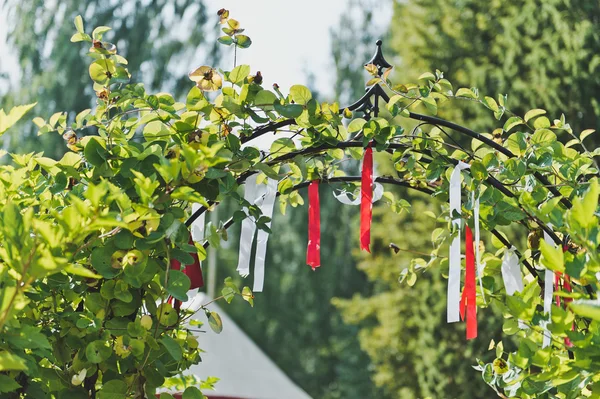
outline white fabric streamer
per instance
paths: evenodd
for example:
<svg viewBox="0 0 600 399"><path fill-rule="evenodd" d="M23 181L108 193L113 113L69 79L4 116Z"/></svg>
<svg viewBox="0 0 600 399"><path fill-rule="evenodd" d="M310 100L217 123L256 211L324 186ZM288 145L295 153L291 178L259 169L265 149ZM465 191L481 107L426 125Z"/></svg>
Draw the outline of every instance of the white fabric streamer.
<svg viewBox="0 0 600 399"><path fill-rule="evenodd" d="M461 235L460 226L460 218L452 219L453 224L458 229L457 234L453 239L450 245L449 256L449 270L447 300L447 323L460 322L460 287L461 265L460 239ZM469 168L471 166L460 161L454 169L450 179L449 195L450 211L450 217L452 218L455 212L461 213L461 170Z"/></svg>
<svg viewBox="0 0 600 399"><path fill-rule="evenodd" d="M265 261L267 245L269 235L270 234L263 230L259 230L257 234L257 242L255 263L254 272L254 277L253 292L262 292L264 284L265 266ZM278 180L268 179L266 191L262 200L258 198L257 203L261 200L260 208L263 216L272 218L274 205L277 193ZM271 227L271 222L267 222L267 226Z"/></svg>
<svg viewBox="0 0 600 399"><path fill-rule="evenodd" d="M554 286L554 279L555 275L553 270L546 269L545 273L544 282L544 304L543 302L544 309L544 313L548 315L548 319L550 320L551 313L553 292ZM547 325L550 321L545 321L542 325L544 329L544 334L542 348L548 347L551 342L551 333L547 330ZM547 244L555 246L556 245L552 239L549 234L544 231L544 239Z"/></svg>
<svg viewBox="0 0 600 399"><path fill-rule="evenodd" d="M237 270L242 277L247 277L250 272L250 258L253 239L256 227L254 222L250 217L246 217L242 222L241 228L240 241L239 256ZM256 181L256 175L246 178L244 199L251 204L254 204L257 198L258 188Z"/></svg>
<svg viewBox="0 0 600 399"><path fill-rule="evenodd" d="M354 198L356 199L352 200L348 197L349 192L343 191L338 194L337 195L334 190L333 194L336 199L343 204L348 205L360 205L361 201L361 197L362 197L360 188L358 188L358 195ZM373 198L372 202L374 203L382 198L384 190L383 186L379 183L375 183L374 185Z"/></svg>
<svg viewBox="0 0 600 399"><path fill-rule="evenodd" d="M503 279L506 291L508 295L512 295L516 292L521 292L524 288L522 276L518 257L515 253L512 247L510 249L506 249L503 257L501 269Z"/></svg>
<svg viewBox="0 0 600 399"><path fill-rule="evenodd" d="M207 212L206 210L191 224L191 232L192 238L194 242L200 243L204 241L205 221L205 217ZM192 207L192 214L202 208L202 205L193 202Z"/></svg>
<svg viewBox="0 0 600 399"><path fill-rule="evenodd" d="M480 241L480 223L479 219L480 203L479 197L475 198L475 192L472 192L473 211L474 217L474 227L475 253L476 269L481 291L482 298L485 304L486 303L483 285L482 283L483 271L483 265L481 264Z"/></svg>

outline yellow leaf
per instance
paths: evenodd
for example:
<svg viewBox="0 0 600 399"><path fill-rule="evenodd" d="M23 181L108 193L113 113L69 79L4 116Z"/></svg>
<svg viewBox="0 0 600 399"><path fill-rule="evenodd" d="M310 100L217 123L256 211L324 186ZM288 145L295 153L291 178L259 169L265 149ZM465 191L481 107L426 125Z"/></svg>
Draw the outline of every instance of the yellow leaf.
<svg viewBox="0 0 600 399"><path fill-rule="evenodd" d="M215 69L209 66L201 66L188 74L189 78L196 83L197 87L204 91L216 91L222 87L222 77L217 73Z"/></svg>
<svg viewBox="0 0 600 399"><path fill-rule="evenodd" d="M378 75L378 71L377 67L373 64L367 64L366 66L365 64L365 68L372 76L376 76Z"/></svg>
<svg viewBox="0 0 600 399"><path fill-rule="evenodd" d="M393 68L394 67L389 67L391 68L386 69L383 74L382 76L383 80L387 80L389 75L391 72Z"/></svg>
<svg viewBox="0 0 600 399"><path fill-rule="evenodd" d="M33 103L31 104L24 105L13 107L7 115L4 110L0 108L0 136L4 133L12 126L16 123L30 110L38 103Z"/></svg>
<svg viewBox="0 0 600 399"><path fill-rule="evenodd" d="M527 122L531 119L537 116L541 115L546 114L546 111L542 109L534 109L527 112L524 117L525 122Z"/></svg>
<svg viewBox="0 0 600 399"><path fill-rule="evenodd" d="M377 77L369 80L366 84L367 87L373 86L374 85L380 82L381 82L381 78Z"/></svg>

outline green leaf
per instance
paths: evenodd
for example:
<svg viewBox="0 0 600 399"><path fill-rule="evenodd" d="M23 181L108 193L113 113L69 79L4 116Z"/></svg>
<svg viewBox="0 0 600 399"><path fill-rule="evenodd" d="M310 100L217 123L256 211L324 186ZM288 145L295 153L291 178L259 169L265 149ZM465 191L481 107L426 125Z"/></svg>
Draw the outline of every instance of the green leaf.
<svg viewBox="0 0 600 399"><path fill-rule="evenodd" d="M95 28L92 33L92 38L96 40L102 40L102 38L103 34L112 29L113 28L111 28L107 26L99 26Z"/></svg>
<svg viewBox="0 0 600 399"><path fill-rule="evenodd" d="M435 81L436 79L435 75L433 73L429 72L425 72L419 76L418 80Z"/></svg>
<svg viewBox="0 0 600 399"><path fill-rule="evenodd" d="M546 114L546 111L542 109L534 109L527 112L524 117L524 121L527 122L531 119L537 116Z"/></svg>
<svg viewBox="0 0 600 399"><path fill-rule="evenodd" d="M71 36L70 41L74 43L76 42L87 41L91 42L92 41L91 37L87 34L77 32L79 33L76 33Z"/></svg>
<svg viewBox="0 0 600 399"><path fill-rule="evenodd" d="M112 263L112 256L114 252L114 247L97 247L92 251L90 259L92 267L101 275L106 278L110 279L117 275L121 269L113 268Z"/></svg>
<svg viewBox="0 0 600 399"><path fill-rule="evenodd" d="M550 121L547 117L543 116L538 118L534 121L534 128L539 129L545 129L550 127L551 125Z"/></svg>
<svg viewBox="0 0 600 399"><path fill-rule="evenodd" d="M277 180L279 180L279 176L277 172L270 166L264 163L258 163L253 166L253 169L258 170L266 174L269 178Z"/></svg>
<svg viewBox="0 0 600 399"><path fill-rule="evenodd" d="M7 375L4 375L0 374L0 393L5 393L12 392L22 387L21 386L20 384L19 384L12 378Z"/></svg>
<svg viewBox="0 0 600 399"><path fill-rule="evenodd" d="M188 276L184 273L180 271L176 270L170 270L169 272L168 283L166 289L169 294L175 298L183 302L188 300L187 293L190 290L191 282Z"/></svg>
<svg viewBox="0 0 600 399"><path fill-rule="evenodd" d="M219 315L215 312L207 312L207 316L209 325L214 332L218 334L219 333L223 330L223 326L222 321Z"/></svg>
<svg viewBox="0 0 600 399"><path fill-rule="evenodd" d="M260 90L255 96L254 100L254 104L258 107L262 109L266 109L268 110L273 109L273 105L278 99L276 95L272 92L268 90Z"/></svg>
<svg viewBox="0 0 600 399"><path fill-rule="evenodd" d="M79 33L84 33L83 21L81 15L77 15L74 20L74 24L76 28Z"/></svg>
<svg viewBox="0 0 600 399"><path fill-rule="evenodd" d="M226 45L230 46L229 45L233 44L233 38L227 35L225 35L218 38L217 41L222 44Z"/></svg>
<svg viewBox="0 0 600 399"><path fill-rule="evenodd" d="M118 380L111 380L104 383L102 387L98 393L98 399L125 399L127 396L127 385L124 381Z"/></svg>
<svg viewBox="0 0 600 399"><path fill-rule="evenodd" d="M478 98L477 97L477 96L471 89L465 88L459 88L456 93L455 96L456 97L464 97L474 99Z"/></svg>
<svg viewBox="0 0 600 399"><path fill-rule="evenodd" d="M517 156L521 156L521 155L525 154L527 148L527 144L524 133L518 132L510 135L505 143L505 147Z"/></svg>
<svg viewBox="0 0 600 399"><path fill-rule="evenodd" d="M252 307L254 304L254 296L250 288L248 287L243 287L241 295L242 295L243 299L249 303Z"/></svg>
<svg viewBox="0 0 600 399"><path fill-rule="evenodd" d="M421 101L429 111L433 114L437 114L437 108L438 110L437 104L434 98L430 97L423 97L425 98L421 98Z"/></svg>
<svg viewBox="0 0 600 399"><path fill-rule="evenodd" d="M590 186L583 197L578 197L573 200L573 207L570 214L570 218L582 227L585 228L590 228L597 224L597 218L594 216L598 205L598 199L600 192L600 188L596 179L594 179L590 182Z"/></svg>
<svg viewBox="0 0 600 399"><path fill-rule="evenodd" d="M106 342L102 340L96 340L87 345L85 353L87 359L91 362L96 364L101 363L108 359L111 355L112 351L111 347L107 346Z"/></svg>
<svg viewBox="0 0 600 399"><path fill-rule="evenodd" d="M600 302L596 299L592 300L576 300L570 303L569 306L572 311L578 315L582 317L588 318L593 320L600 321Z"/></svg>
<svg viewBox="0 0 600 399"><path fill-rule="evenodd" d="M222 296L223 296L227 303L231 303L235 296L235 291L233 288L229 287L225 287L221 290ZM240 211L241 213L245 215L245 213Z"/></svg>
<svg viewBox="0 0 600 399"><path fill-rule="evenodd" d="M562 249L554 246L553 244L546 243L545 240L540 240L541 259L541 263L547 268L554 271L564 272L565 268L564 263L564 257Z"/></svg>
<svg viewBox="0 0 600 399"><path fill-rule="evenodd" d="M300 85L295 85L290 88L290 95L295 103L302 105L307 105L308 101L312 99L312 95L310 91L307 87Z"/></svg>
<svg viewBox="0 0 600 399"><path fill-rule="evenodd" d="M27 364L26 366L25 360L18 356L6 351L0 351L0 371L27 371L28 369Z"/></svg>
<svg viewBox="0 0 600 399"><path fill-rule="evenodd" d="M367 122L366 120L361 118L356 118L358 119L353 119L348 126L348 132L352 134L355 133L359 132Z"/></svg>
<svg viewBox="0 0 600 399"><path fill-rule="evenodd" d="M133 299L133 294L129 291L129 287L126 282L122 280L118 280L115 284L114 295L115 298L121 301L126 303L130 303Z"/></svg>
<svg viewBox="0 0 600 399"><path fill-rule="evenodd" d="M555 133L548 129L544 128L540 128L535 131L531 139L531 144L537 144L546 146L556 141L557 138Z"/></svg>
<svg viewBox="0 0 600 399"><path fill-rule="evenodd" d="M182 349L180 345L172 338L168 336L163 336L163 338L159 341L165 348L174 360L178 361L182 360L183 356Z"/></svg>
<svg viewBox="0 0 600 399"><path fill-rule="evenodd" d="M233 83L236 84L242 83L249 75L251 70L249 65L240 65L236 67L229 73L228 78L228 80Z"/></svg>
<svg viewBox="0 0 600 399"><path fill-rule="evenodd" d="M29 325L22 324L20 329L19 329L12 334L7 336L6 340L15 347L19 347L31 349L51 349L51 346L46 336L40 332L40 329Z"/></svg>
<svg viewBox="0 0 600 399"><path fill-rule="evenodd" d="M144 137L149 141L158 140L162 140L167 137L171 135L171 131L169 130L168 126L159 120L155 120L150 122L144 127L143 132Z"/></svg>
<svg viewBox="0 0 600 399"><path fill-rule="evenodd" d="M470 170L473 177L478 180L484 180L488 177L488 172L485 166L479 161L474 161L471 165L471 166Z"/></svg>
<svg viewBox="0 0 600 399"><path fill-rule="evenodd" d="M103 141L101 142L102 139L94 136L91 136L84 148L84 154L88 162L94 166L99 166L105 163L107 158L108 154L105 148L105 145Z"/></svg>
<svg viewBox="0 0 600 399"><path fill-rule="evenodd" d="M302 114L303 110L302 105L296 104L290 104L282 105L277 102L274 105L275 110L285 118L298 118Z"/></svg>
<svg viewBox="0 0 600 399"><path fill-rule="evenodd" d="M595 132L595 129L587 129L583 131L582 131L580 135L580 140L583 141L587 137Z"/></svg>
<svg viewBox="0 0 600 399"><path fill-rule="evenodd" d="M116 69L113 61L106 59L98 60L91 63L89 67L89 73L90 77L94 82L98 84L103 85L107 84L109 80L109 75L115 74Z"/></svg>
<svg viewBox="0 0 600 399"><path fill-rule="evenodd" d="M182 395L182 399L205 399L205 397L200 390L196 387L191 386L186 388Z"/></svg>
<svg viewBox="0 0 600 399"><path fill-rule="evenodd" d="M83 266L78 264L72 263L73 264L69 264L65 269L65 273L66 272L70 274L76 275L87 278L91 278L98 279L102 278L102 276L93 272L93 271Z"/></svg>
<svg viewBox="0 0 600 399"><path fill-rule="evenodd" d="M241 48L248 48L251 46L252 42L250 38L248 36L244 35L236 35L235 37L237 45Z"/></svg>
<svg viewBox="0 0 600 399"><path fill-rule="evenodd" d="M157 309L157 312L159 323L166 326L172 326L177 322L178 318L177 312L173 308L171 304L167 303L160 304Z"/></svg>
<svg viewBox="0 0 600 399"><path fill-rule="evenodd" d="M502 328L503 332L508 335L512 335L516 334L519 330L518 322L517 320L513 318L514 319L509 319L504 322Z"/></svg>
<svg viewBox="0 0 600 399"><path fill-rule="evenodd" d="M197 86L193 86L188 93L186 100L186 107L191 111L197 111L209 105L208 101L206 100L202 91Z"/></svg>
<svg viewBox="0 0 600 399"><path fill-rule="evenodd" d="M523 120L519 117L517 116L513 116L508 119L505 123L503 127L504 131L508 132L513 128L519 125L523 124Z"/></svg>
<svg viewBox="0 0 600 399"><path fill-rule="evenodd" d="M494 98L486 96L483 101L486 107L495 112L498 112L499 110L498 104L496 102Z"/></svg>

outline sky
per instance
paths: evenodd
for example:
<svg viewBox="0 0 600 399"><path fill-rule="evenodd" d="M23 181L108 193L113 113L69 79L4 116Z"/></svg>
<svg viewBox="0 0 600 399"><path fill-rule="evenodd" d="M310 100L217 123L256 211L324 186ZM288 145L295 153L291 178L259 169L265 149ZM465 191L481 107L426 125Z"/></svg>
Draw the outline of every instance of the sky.
<svg viewBox="0 0 600 399"><path fill-rule="evenodd" d="M245 33L252 38L254 44L248 49L238 50L238 64L250 64L254 72L259 69L264 77L264 84L267 88L273 83L277 83L285 92L293 84L308 84L307 74L311 72L317 77L313 87L326 96L334 93L330 82L334 80L333 71L333 63L331 55L330 29L338 25L340 15L350 0L204 0L214 15L219 8L230 9L230 17L238 19L246 30ZM6 43L6 11L0 8L0 73L9 71L13 77L17 71L15 55ZM382 6L376 18L376 23L381 25L381 32L385 31L390 17L389 6ZM0 95L4 92L0 86ZM0 78L0 85L5 84ZM233 65L233 54L230 61ZM223 64L228 60L224 57ZM367 60L360 60L359 64Z"/></svg>

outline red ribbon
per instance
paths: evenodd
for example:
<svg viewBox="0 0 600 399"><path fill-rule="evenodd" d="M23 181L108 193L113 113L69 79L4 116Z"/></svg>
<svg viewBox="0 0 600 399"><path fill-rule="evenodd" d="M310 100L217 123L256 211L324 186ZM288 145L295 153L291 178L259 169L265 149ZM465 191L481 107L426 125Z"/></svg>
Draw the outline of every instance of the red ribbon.
<svg viewBox="0 0 600 399"><path fill-rule="evenodd" d="M474 245L472 231L468 226L465 226L465 247L466 269L465 283L461 298L460 309L461 318L465 321L465 312L466 314L466 336L467 340L476 338L478 333L477 328L476 303L476 279L474 253Z"/></svg>
<svg viewBox="0 0 600 399"><path fill-rule="evenodd" d="M371 229L373 193L373 157L371 145L369 145L365 150L362 168L361 185L361 198L360 221L360 233L361 249L370 252Z"/></svg>
<svg viewBox="0 0 600 399"><path fill-rule="evenodd" d="M306 263L314 270L318 267L320 267L320 213L319 190L319 180L314 180L309 184L308 191L309 206L308 213L308 241Z"/></svg>
<svg viewBox="0 0 600 399"><path fill-rule="evenodd" d="M188 276L191 282L190 289L200 288L204 286L203 276L197 251L191 254L193 259L193 263L185 266L183 273ZM181 263L175 259L171 259L170 266L170 270L181 270ZM180 309L181 303L179 300L175 300L174 308L178 310ZM193 246L194 244L193 240L190 233L189 244ZM171 303L173 298L171 296L168 300L168 303Z"/></svg>

